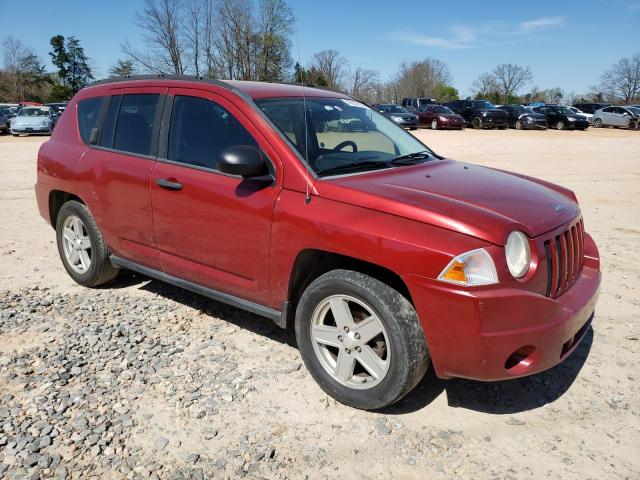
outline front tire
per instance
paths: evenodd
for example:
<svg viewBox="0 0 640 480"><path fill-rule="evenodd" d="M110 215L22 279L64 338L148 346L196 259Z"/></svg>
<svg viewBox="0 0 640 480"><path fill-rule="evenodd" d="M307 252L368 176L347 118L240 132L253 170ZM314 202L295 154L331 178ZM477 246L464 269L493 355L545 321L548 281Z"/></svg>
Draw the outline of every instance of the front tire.
<svg viewBox="0 0 640 480"><path fill-rule="evenodd" d="M414 308L402 294L379 280L358 272L346 270L334 270L315 279L304 292L297 307L295 327L297 343L304 363L315 380L326 393L340 402L351 407L368 410L380 409L398 401L414 388L424 375L429 364L429 356L422 329Z"/></svg>
<svg viewBox="0 0 640 480"><path fill-rule="evenodd" d="M603 124L602 119L598 118L594 120L594 127L598 128L602 128Z"/></svg>
<svg viewBox="0 0 640 480"><path fill-rule="evenodd" d="M482 119L479 117L474 117L472 121L472 125L474 129L481 129L483 125Z"/></svg>
<svg viewBox="0 0 640 480"><path fill-rule="evenodd" d="M521 130L523 129L523 125L522 121L518 120L517 119L514 126L516 130Z"/></svg>
<svg viewBox="0 0 640 480"><path fill-rule="evenodd" d="M564 122L565 121L558 121L556 124L556 129L559 130L564 130L566 126Z"/></svg>
<svg viewBox="0 0 640 480"><path fill-rule="evenodd" d="M69 275L78 283L84 286L93 287L107 283L116 277L118 270L111 263L109 258L110 253L91 214L85 205L76 201L69 201L61 207L56 220L56 234L58 249L62 262Z"/></svg>

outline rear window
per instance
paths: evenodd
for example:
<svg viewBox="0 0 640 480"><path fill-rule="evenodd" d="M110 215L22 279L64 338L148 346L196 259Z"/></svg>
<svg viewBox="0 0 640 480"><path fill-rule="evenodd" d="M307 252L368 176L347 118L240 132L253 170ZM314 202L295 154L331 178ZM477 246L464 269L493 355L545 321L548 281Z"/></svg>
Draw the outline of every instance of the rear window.
<svg viewBox="0 0 640 480"><path fill-rule="evenodd" d="M131 95L124 95L121 102L115 132L113 148L124 152L148 156L153 155L155 149L152 143L153 128L160 97L160 94L133 94Z"/></svg>
<svg viewBox="0 0 640 480"><path fill-rule="evenodd" d="M92 129L96 127L97 122L103 99L103 97L96 97L82 100L78 103L78 126L81 137L84 143L88 145Z"/></svg>

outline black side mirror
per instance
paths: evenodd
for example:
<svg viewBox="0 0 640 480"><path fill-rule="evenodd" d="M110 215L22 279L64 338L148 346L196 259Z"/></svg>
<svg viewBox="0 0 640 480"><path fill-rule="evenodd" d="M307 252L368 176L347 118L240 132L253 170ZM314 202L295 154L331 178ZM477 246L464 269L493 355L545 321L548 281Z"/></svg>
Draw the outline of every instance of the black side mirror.
<svg viewBox="0 0 640 480"><path fill-rule="evenodd" d="M233 175L239 175L245 178L259 177L267 175L269 172L267 165L260 150L254 146L246 145L238 145L226 148L222 151L218 160L218 168L221 172Z"/></svg>

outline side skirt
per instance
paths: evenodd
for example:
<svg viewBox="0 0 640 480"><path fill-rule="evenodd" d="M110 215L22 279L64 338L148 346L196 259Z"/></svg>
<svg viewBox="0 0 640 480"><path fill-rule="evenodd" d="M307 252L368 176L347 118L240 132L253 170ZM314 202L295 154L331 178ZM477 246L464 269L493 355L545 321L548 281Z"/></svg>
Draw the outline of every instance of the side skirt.
<svg viewBox="0 0 640 480"><path fill-rule="evenodd" d="M111 254L110 261L114 266L123 268L137 272L144 275L207 297L213 300L221 302L273 320L279 327L286 328L286 312L281 312L265 306L225 293L214 290L209 288L165 273L130 261Z"/></svg>

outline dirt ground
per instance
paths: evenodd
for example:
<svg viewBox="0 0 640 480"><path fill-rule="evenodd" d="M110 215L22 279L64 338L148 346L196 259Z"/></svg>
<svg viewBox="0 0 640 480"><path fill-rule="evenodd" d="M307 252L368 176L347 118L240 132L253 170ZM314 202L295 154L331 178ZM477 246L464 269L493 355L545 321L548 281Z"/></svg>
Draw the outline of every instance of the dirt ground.
<svg viewBox="0 0 640 480"><path fill-rule="evenodd" d="M505 382L485 383L462 380L440 381L430 371L418 388L401 403L381 413L360 412L340 405L327 398L298 362L291 335L279 333L277 329L255 327L260 321L253 317L243 324L243 313L226 308L213 308L218 314L204 317L192 302L182 302L179 308L183 319L194 318L194 333L207 334L207 325L230 325L211 332L211 337L228 343L242 372L250 368L256 379L254 392L225 407L225 432L211 448L233 449L234 437L251 431L276 448L272 458L280 458L278 469L260 470L262 478L450 478L519 478L640 479L640 132L592 128L587 132L555 131L420 131L415 134L435 151L448 157L523 173L573 188L580 202L586 229L599 245L604 280L593 326L575 353L562 365L533 377ZM23 292L34 287L72 296L87 295L86 290L74 284L62 268L56 248L54 232L38 214L33 190L37 149L46 138L0 136L0 295ZM149 452L150 460L172 462L173 456L155 457L151 453L154 435L182 435L180 423L167 412L130 437ZM148 288L148 281L137 279L115 289L114 294L164 302L173 301L158 288ZM28 348L29 335L14 338L0 330L0 356L18 348ZM187 424L193 433L181 442L194 449L205 425L193 420ZM156 399L138 397L131 408L153 416ZM0 398L10 385L0 369ZM279 370L274 360L293 362L292 369ZM189 452L177 443L175 459Z"/></svg>

